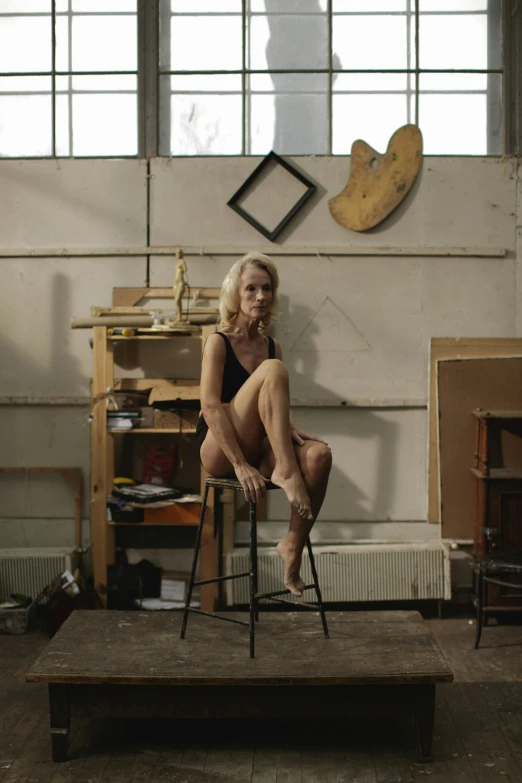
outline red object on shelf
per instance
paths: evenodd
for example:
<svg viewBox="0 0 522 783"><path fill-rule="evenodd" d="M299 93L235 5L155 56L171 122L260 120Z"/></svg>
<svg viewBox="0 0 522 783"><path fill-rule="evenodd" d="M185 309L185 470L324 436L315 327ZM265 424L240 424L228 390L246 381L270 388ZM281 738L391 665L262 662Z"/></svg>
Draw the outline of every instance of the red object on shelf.
<svg viewBox="0 0 522 783"><path fill-rule="evenodd" d="M174 482L174 478L177 465L177 452L175 443L167 445L156 445L149 448L144 461L142 479L144 483L156 484L162 486L172 486Z"/></svg>

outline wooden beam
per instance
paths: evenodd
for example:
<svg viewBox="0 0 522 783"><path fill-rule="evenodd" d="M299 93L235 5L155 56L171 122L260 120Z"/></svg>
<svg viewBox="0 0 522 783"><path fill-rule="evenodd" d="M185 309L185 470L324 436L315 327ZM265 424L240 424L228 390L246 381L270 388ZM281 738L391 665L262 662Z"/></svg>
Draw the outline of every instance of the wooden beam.
<svg viewBox="0 0 522 783"><path fill-rule="evenodd" d="M106 401L103 399L93 407L93 419L91 423L91 485L90 502L91 506L92 546L94 578L94 586L104 609L107 602L107 567L108 563L107 550L108 541L107 510L106 503L108 494L107 479L107 452L105 440L108 436L106 432ZM96 399L107 393L108 386L106 352L106 327L98 326L93 329L93 369L92 390L93 398Z"/></svg>
<svg viewBox="0 0 522 783"><path fill-rule="evenodd" d="M508 250L504 247L442 246L435 247L413 246L366 246L362 245L330 246L303 246L287 247L275 246L259 246L254 249L270 256L372 256L455 257L472 257L501 258L506 256ZM166 247L46 248L0 248L0 258L30 258L105 257L174 256L178 247ZM244 256L245 246L190 246L182 248L185 256Z"/></svg>

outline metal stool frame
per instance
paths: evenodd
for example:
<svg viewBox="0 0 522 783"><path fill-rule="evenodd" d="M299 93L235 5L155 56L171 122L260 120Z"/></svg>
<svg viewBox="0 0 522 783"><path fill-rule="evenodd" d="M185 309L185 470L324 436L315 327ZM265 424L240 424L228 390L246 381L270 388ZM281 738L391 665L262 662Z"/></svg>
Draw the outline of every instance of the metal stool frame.
<svg viewBox="0 0 522 783"><path fill-rule="evenodd" d="M292 609L301 608L319 610L325 637L329 638L328 630L310 538L306 541L313 581L310 585L305 585L304 590L315 589L317 600L317 605L308 603L290 601L279 597L292 593L287 589L261 594L257 593L258 574L257 567L257 511L255 502L249 501L250 571L228 576L221 576L204 580L195 581L195 576L200 547L208 494L210 487L231 489L235 491L244 491L240 482L232 479L220 479L209 477L205 480L205 486L194 550L191 574L187 594L180 638L184 640L186 631L189 611L224 621L238 624L249 627L250 633L250 657L255 658L255 622L259 619L258 606L258 601L265 599L270 599L277 602L291 605ZM249 622L226 617L214 612L208 612L190 606L193 588L197 586L235 579L249 577L250 581L250 591ZM273 485L267 489L279 489ZM214 537L217 532L215 520Z"/></svg>
<svg viewBox="0 0 522 783"><path fill-rule="evenodd" d="M484 617L484 608L483 604L484 592L486 593L486 606L487 604L487 593L488 583L516 590L522 588L522 583L519 584L505 581L497 576L506 573L522 575L522 550L514 550L507 553L499 552L485 555L476 559L472 564L475 577L476 627L475 649L479 648L483 625L487 625L488 616ZM503 607L497 607L494 611L499 613L503 612Z"/></svg>

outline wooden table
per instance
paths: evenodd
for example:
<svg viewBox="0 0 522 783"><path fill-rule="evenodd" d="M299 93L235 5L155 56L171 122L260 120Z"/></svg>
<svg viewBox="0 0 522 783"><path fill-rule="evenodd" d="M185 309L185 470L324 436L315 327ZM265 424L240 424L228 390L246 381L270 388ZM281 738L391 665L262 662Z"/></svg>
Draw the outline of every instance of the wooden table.
<svg viewBox="0 0 522 783"><path fill-rule="evenodd" d="M180 640L181 612L129 612L101 611L74 611L25 675L28 682L46 682L49 686L51 736L54 761L67 759L71 715L121 718L296 718L337 718L415 717L420 761L431 761L436 683L453 681L453 674L418 612L406 611L327 613L330 638L325 640L316 612L262 613L256 632L256 659L249 658L248 636L243 627L196 615L190 617L186 640Z"/></svg>

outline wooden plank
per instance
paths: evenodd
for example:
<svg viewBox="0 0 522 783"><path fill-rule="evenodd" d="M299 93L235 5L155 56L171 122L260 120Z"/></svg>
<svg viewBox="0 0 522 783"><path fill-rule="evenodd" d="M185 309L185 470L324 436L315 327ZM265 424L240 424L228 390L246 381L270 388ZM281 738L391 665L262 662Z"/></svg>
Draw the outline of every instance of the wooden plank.
<svg viewBox="0 0 522 783"><path fill-rule="evenodd" d="M94 586L103 606L106 606L108 551L109 542L108 534L106 501L110 487L106 484L108 472L106 442L106 400L101 398L106 394L108 387L106 352L106 327L94 327L93 332L93 370L92 391L93 399L97 401L92 409L93 419L91 423L91 492L90 497L91 511L92 549L94 580Z"/></svg>
<svg viewBox="0 0 522 783"><path fill-rule="evenodd" d="M151 308L129 307L111 307L93 306L91 309L91 317L100 317L113 315L117 316L132 315L147 315L151 312ZM218 308L212 307L189 307L188 309L184 308L183 315L198 314L218 314ZM154 308L154 312L163 313L172 312L171 308L168 309ZM185 294L185 299L191 299L193 298Z"/></svg>
<svg viewBox="0 0 522 783"><path fill-rule="evenodd" d="M200 380L182 380L162 379L140 378L115 378L113 385L114 391L149 391L153 389L161 389L166 391L173 392L181 399L199 399L200 395Z"/></svg>
<svg viewBox="0 0 522 783"><path fill-rule="evenodd" d="M271 256L312 256L323 255L348 256L433 257L471 257L502 258L506 256L508 250L504 247L462 246L372 246L351 244L340 246L313 245L289 246L282 245L258 246L256 251ZM145 247L119 247L107 248L103 247L59 248L0 248L0 258L30 258L107 257L166 256L175 256L177 247ZM244 256L244 246L219 246L187 246L183 248L184 256Z"/></svg>
<svg viewBox="0 0 522 783"><path fill-rule="evenodd" d="M432 338L430 344L429 369L429 399L428 406L429 428L428 481L428 521L435 524L440 524L439 458L438 453L438 421L436 389L436 369L437 361L444 359L473 358L484 358L498 356L522 356L522 339L518 338Z"/></svg>
<svg viewBox="0 0 522 783"><path fill-rule="evenodd" d="M186 640L180 640L181 617L179 613L76 611L70 616L26 675L29 682L51 682L150 685L189 685L195 683L240 685L249 683L323 685L330 683L415 684L452 681L452 673L418 612L384 612L328 613L331 639L325 639L317 613L263 613L256 629L256 660L248 658L248 630L228 623L225 631L220 622L198 615L190 615ZM64 657L69 661L66 669L61 665ZM296 644L300 650L299 657L294 656ZM83 638L82 646L78 649L78 638ZM154 660L154 673L149 669Z"/></svg>
<svg viewBox="0 0 522 783"><path fill-rule="evenodd" d="M485 783L494 780L506 780L515 783L521 779L522 770L516 758L514 758L500 728L502 721L502 715L484 703L481 693L485 686L477 682L471 686L464 683L456 683L451 689L447 689L444 693L446 703L458 727L458 733L478 783Z"/></svg>
<svg viewBox="0 0 522 783"><path fill-rule="evenodd" d="M436 372L438 377L437 390L439 417L439 448L442 537L448 538L472 539L475 496L475 480L472 474L476 444L476 420L472 413L475 408L515 408L522 403L522 358L499 358L474 358L454 360L438 360ZM522 462L522 451L518 457Z"/></svg>
<svg viewBox="0 0 522 783"><path fill-rule="evenodd" d="M219 552L219 542L218 537L214 537L214 514L216 497L214 488L209 491L202 535L199 565L199 580L210 579L219 575L220 571ZM219 588L217 583L204 585L200 587L201 608L205 611L215 611L219 598ZM203 352L206 340L210 334L214 333L218 328L214 325L207 325L202 327L201 342L201 352ZM200 494L204 495L204 482L208 474L201 466L200 479Z"/></svg>
<svg viewBox="0 0 522 783"><path fill-rule="evenodd" d="M173 299L173 289L160 287L146 287L134 288L114 287L113 292L112 303L113 307L123 308L136 307L143 299L156 298L162 298ZM220 288L202 287L190 287L184 297L191 300L197 292L198 298L205 299L219 298L220 292Z"/></svg>

